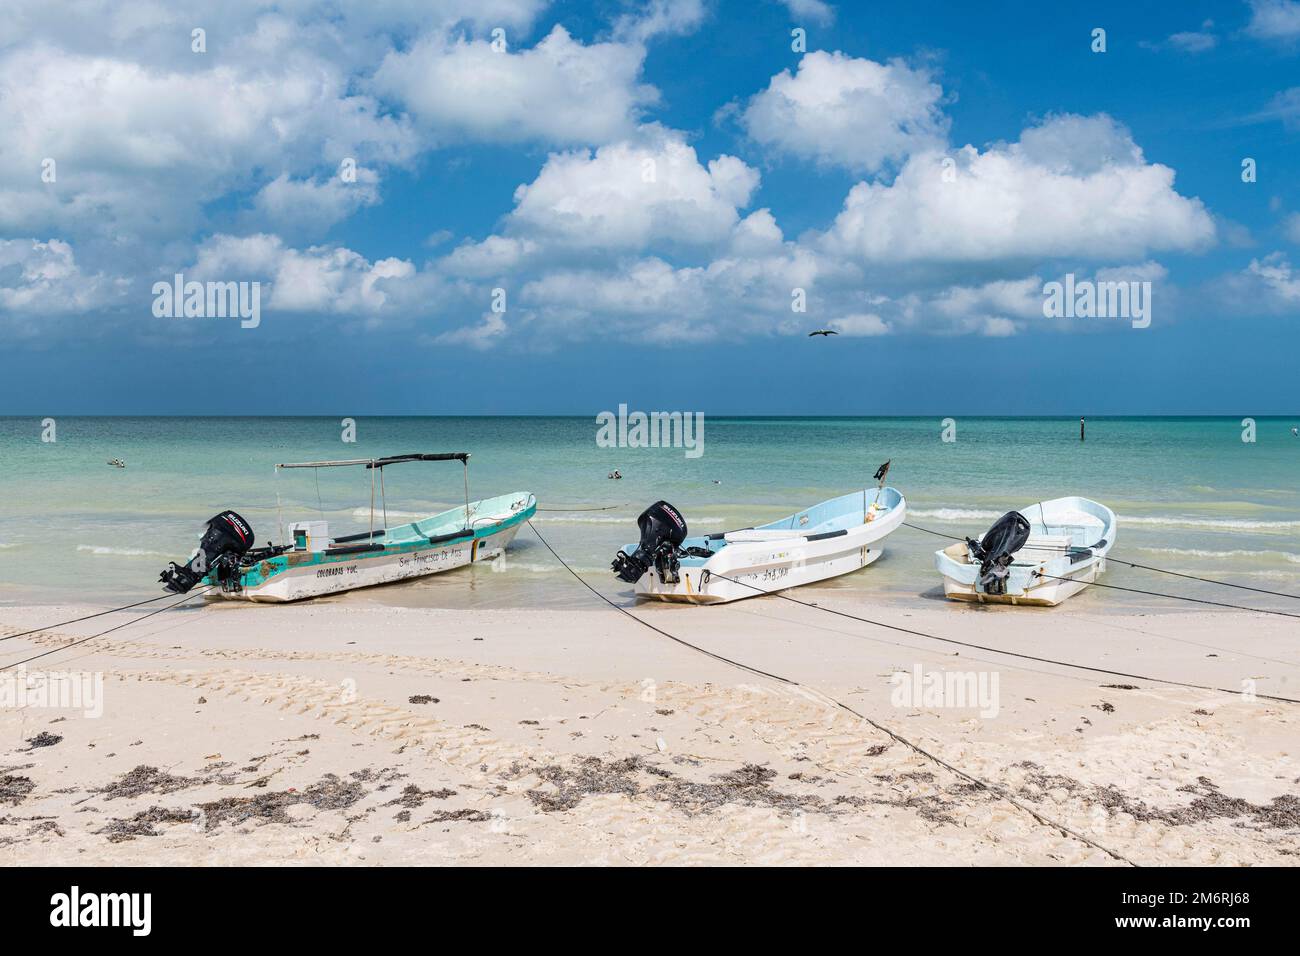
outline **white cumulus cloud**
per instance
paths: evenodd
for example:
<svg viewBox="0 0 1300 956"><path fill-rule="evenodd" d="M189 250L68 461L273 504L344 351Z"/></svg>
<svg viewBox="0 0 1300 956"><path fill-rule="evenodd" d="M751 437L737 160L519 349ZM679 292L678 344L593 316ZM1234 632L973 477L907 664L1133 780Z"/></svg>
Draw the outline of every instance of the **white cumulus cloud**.
<svg viewBox="0 0 1300 956"><path fill-rule="evenodd" d="M6 325L19 335L36 334L41 330L39 320L44 316L73 314L114 305L122 300L129 285L126 279L96 274L86 275L78 265L71 244L58 239L0 239L0 315L11 319Z"/></svg>
<svg viewBox="0 0 1300 956"><path fill-rule="evenodd" d="M773 76L767 88L752 97L739 116L750 138L783 154L869 173L916 152L943 147L949 124L941 109L943 90L923 69L913 69L898 59L885 63L816 50L803 56L794 75L788 69Z"/></svg>
<svg viewBox="0 0 1300 956"><path fill-rule="evenodd" d="M416 269L411 262L391 257L371 262L351 249L335 246L315 246L302 250L289 247L277 236L263 234L241 237L218 234L202 243L192 266L184 271L186 278L202 281L268 281L271 287L263 296L263 307L280 311L370 315L378 314L389 302L390 286L415 277Z"/></svg>
<svg viewBox="0 0 1300 956"><path fill-rule="evenodd" d="M1260 39L1288 41L1300 38L1300 3L1295 0L1250 0L1251 11L1252 15L1246 30L1251 35Z"/></svg>
<svg viewBox="0 0 1300 956"><path fill-rule="evenodd" d="M375 74L372 86L379 94L404 106L435 141L467 139L513 142L536 140L556 144L600 143L631 133L643 108L657 100L657 90L639 81L645 50L640 44L613 42L584 44L558 24L533 48L496 50L491 40L426 36L408 50L389 53Z"/></svg>
<svg viewBox="0 0 1300 956"><path fill-rule="evenodd" d="M835 21L835 8L822 0L780 0L795 21L808 20L818 25L827 26Z"/></svg>
<svg viewBox="0 0 1300 956"><path fill-rule="evenodd" d="M871 261L983 262L1063 256L1085 256L1107 259L1145 255L1150 250L1197 250L1213 242L1216 227L1200 200L1183 197L1174 190L1174 169L1147 162L1127 131L1107 116L1083 117L1067 115L1053 118L1024 132L1019 142L992 146L982 152L971 145L955 151L949 163L936 151L910 157L892 184L859 183L852 188L836 221L823 240L826 250Z"/></svg>
<svg viewBox="0 0 1300 956"><path fill-rule="evenodd" d="M507 220L507 231L566 246L599 249L637 249L657 241L691 244L713 243L728 237L739 220L738 209L745 207L759 183L759 173L737 158L723 154L702 165L694 149L673 132L654 127L636 139L608 144L593 152L585 150L551 155L534 181L515 190L516 206Z"/></svg>

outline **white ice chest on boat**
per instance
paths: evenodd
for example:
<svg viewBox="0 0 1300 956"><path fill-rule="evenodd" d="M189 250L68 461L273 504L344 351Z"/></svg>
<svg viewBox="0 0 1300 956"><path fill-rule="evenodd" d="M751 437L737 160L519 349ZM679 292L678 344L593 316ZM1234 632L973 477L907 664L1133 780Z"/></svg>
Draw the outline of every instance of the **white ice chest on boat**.
<svg viewBox="0 0 1300 956"><path fill-rule="evenodd" d="M709 557L682 556L677 583L665 583L653 566L636 581L636 598L706 604L727 602L821 581L858 570L880 558L883 539L900 525L906 516L906 499L892 486L855 491L759 527L684 539L682 548L701 547L715 552Z"/></svg>
<svg viewBox="0 0 1300 956"><path fill-rule="evenodd" d="M1092 584L1106 569L1106 556L1115 541L1116 519L1112 510L1093 500L1075 496L1034 503L1020 512L1030 523L1030 534L1024 546L1016 552L1007 577L1005 594L987 594L979 584L980 563L973 560L967 543L957 543L936 552L936 566L942 576L945 594L950 599L977 602L1054 606Z"/></svg>

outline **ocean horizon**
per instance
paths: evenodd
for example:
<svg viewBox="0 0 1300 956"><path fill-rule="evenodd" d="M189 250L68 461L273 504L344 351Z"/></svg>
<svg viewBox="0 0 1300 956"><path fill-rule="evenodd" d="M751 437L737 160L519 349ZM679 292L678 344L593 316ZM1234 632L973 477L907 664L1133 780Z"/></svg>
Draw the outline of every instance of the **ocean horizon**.
<svg viewBox="0 0 1300 956"><path fill-rule="evenodd" d="M629 590L607 571L614 550L637 537L636 515L662 498L679 507L693 531L712 532L763 523L834 496L872 485L877 466L892 460L888 481L906 496L910 522L950 536L979 535L1001 514L1047 498L1078 494L1104 502L1118 513L1117 558L1274 590L1300 590L1300 441L1290 431L1298 422L1282 416L1256 416L1252 441L1243 441L1242 418L1199 416L1089 416L1085 442L1079 440L1077 419L1041 416L968 417L905 416L705 416L700 456L682 447L599 447L596 416L520 415L482 416L54 416L54 441L43 441L42 418L0 417L0 454L8 502L0 519L0 601L10 604L122 599L154 593L159 570L190 555L207 517L231 507L251 521L259 543L283 539L283 524L302 519L326 520L334 536L366 530L370 521L368 479L349 469L276 473L276 462L378 457L412 452L469 451L470 497L529 490L539 498L538 528L573 567L612 596ZM330 599L416 605L587 607L589 600L527 529L502 562ZM887 539L883 559L862 571L819 586L896 600L925 595L939 583L931 558L941 538L904 527ZM386 470L389 523L450 508L463 498L460 469L447 464L414 464ZM1115 566L1106 579L1113 584L1217 598L1195 581L1177 581ZM1092 588L1079 603L1126 607L1147 598Z"/></svg>

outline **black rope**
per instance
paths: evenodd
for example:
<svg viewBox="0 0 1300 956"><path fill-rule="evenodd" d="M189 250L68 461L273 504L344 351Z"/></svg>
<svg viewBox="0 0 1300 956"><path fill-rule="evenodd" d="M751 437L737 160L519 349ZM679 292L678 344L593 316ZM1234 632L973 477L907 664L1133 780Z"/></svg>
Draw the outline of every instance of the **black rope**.
<svg viewBox="0 0 1300 956"><path fill-rule="evenodd" d="M1229 694L1239 694L1241 690L1235 690L1122 672L1086 665L1069 662L941 637L901 626L873 620L800 600L779 592L765 590L710 570L709 575L752 589L763 595L776 597L793 603L823 611L838 616L927 639L988 652L1113 676ZM1282 702L1300 703L1300 699L1295 699L1256 693L1255 697Z"/></svg>
<svg viewBox="0 0 1300 956"><path fill-rule="evenodd" d="M1300 600L1300 595L1232 583L1144 565L1117 559L1113 559L1107 556L1106 560L1114 560L1127 566L1207 583L1229 587L1297 600Z"/></svg>
<svg viewBox="0 0 1300 956"><path fill-rule="evenodd" d="M798 683L775 674L769 673L707 650L675 636L638 617L606 596L580 577L554 550L530 520L528 526L548 550L575 579L599 598L619 612L648 628L673 641L721 662L740 668L756 675L770 678L788 684Z"/></svg>
<svg viewBox="0 0 1300 956"><path fill-rule="evenodd" d="M24 660L7 664L0 666L0 671L6 670L13 667L18 667L33 661L70 648L137 623L184 603L217 587L213 585L186 595L180 600L149 612L139 617L105 630L33 656Z"/></svg>
<svg viewBox="0 0 1300 956"><path fill-rule="evenodd" d="M1185 596L1173 595L1157 592L1102 583L1094 581L1088 582L1089 586L1106 588L1144 595L1168 598L1201 604L1256 613L1268 614L1293 618L1300 618L1300 614L1276 610L1248 607ZM1076 579L1047 574L1041 571L1035 571L1033 576L1061 581L1075 581Z"/></svg>
<svg viewBox="0 0 1300 956"><path fill-rule="evenodd" d="M156 602L170 596L167 592L156 597L124 606L99 612L74 619L10 635L0 636L0 641L20 638L35 633L89 620L95 618L145 605Z"/></svg>
<svg viewBox="0 0 1300 956"><path fill-rule="evenodd" d="M552 555L576 580L607 604L634 621L679 644L706 656L748 672L800 688L821 698L838 708L856 717L887 736L964 780L1005 800L1029 815L1039 823L1058 831L1131 866L1139 865L1123 855L1102 845L1048 817L1016 798L1003 787L968 773L846 704L824 693L808 687L795 680L761 670L715 653L671 634L638 617L613 601L580 577L549 544L529 520L529 527Z"/></svg>
<svg viewBox="0 0 1300 956"><path fill-rule="evenodd" d="M1232 583L1135 563L1107 555L1103 559L1126 566L1193 580L1205 583L1261 593L1300 601L1300 595ZM903 526L954 541L962 541L966 539L903 522ZM1038 550L1049 550L1067 552L1072 549L1052 546L1033 546ZM1140 592L1173 599L1196 600L1175 595L1161 594L1154 592ZM1224 604L1220 606L1251 610L1257 609ZM1283 612L1262 612L1266 613L1285 613Z"/></svg>
<svg viewBox="0 0 1300 956"><path fill-rule="evenodd" d="M612 510L625 506L626 503L603 507L583 508L541 508L535 509L539 512L598 512Z"/></svg>

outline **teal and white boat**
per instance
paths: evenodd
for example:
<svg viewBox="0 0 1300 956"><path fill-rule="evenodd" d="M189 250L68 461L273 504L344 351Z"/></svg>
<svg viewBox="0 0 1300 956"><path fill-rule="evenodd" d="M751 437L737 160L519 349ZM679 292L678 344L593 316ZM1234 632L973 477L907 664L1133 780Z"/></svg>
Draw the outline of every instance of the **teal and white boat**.
<svg viewBox="0 0 1300 956"><path fill-rule="evenodd" d="M200 583L210 587L207 597L264 602L288 602L420 577L499 557L536 510L536 496L526 491L470 501L468 490L468 452L402 455L383 458L277 464L276 469L364 467L371 475L370 530L331 538L326 520L299 521L288 526L288 543L254 549L252 525L231 510L211 518L197 552L185 566L171 565L160 577L167 589L184 594ZM464 468L465 504L419 520L388 527L382 470L400 462L460 461ZM380 527L375 527L377 491L379 496Z"/></svg>

